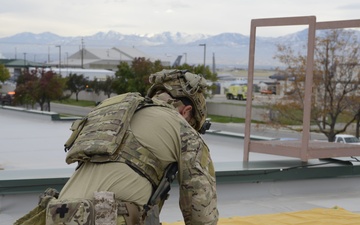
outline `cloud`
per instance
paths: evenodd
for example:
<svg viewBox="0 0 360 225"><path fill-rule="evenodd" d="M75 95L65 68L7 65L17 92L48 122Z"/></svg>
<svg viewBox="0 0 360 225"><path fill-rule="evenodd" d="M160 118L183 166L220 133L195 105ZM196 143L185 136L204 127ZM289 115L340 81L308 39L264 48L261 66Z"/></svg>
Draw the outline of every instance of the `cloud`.
<svg viewBox="0 0 360 225"><path fill-rule="evenodd" d="M133 34L160 33L166 31L190 33L217 34L227 32L239 33L249 35L251 19L316 15L319 21L324 21L354 19L358 18L358 14L360 7L358 0L344 0L340 1L330 0L321 0L317 1L309 0L274 0L270 1L260 0L226 0L222 1L214 0L185 0L181 1L175 0L55 0L33 0L29 1L17 0L3 1L0 10L0 19L7 29L0 29L0 37L8 36L27 31L38 33L49 31L64 36L72 36L91 35L99 31L107 31L112 29L125 34ZM294 31L284 27L267 32L268 36L280 36Z"/></svg>
<svg viewBox="0 0 360 225"><path fill-rule="evenodd" d="M356 11L360 10L360 3L355 3L353 4L349 4L343 5L338 7L339 10L352 10L350 11L356 10Z"/></svg>

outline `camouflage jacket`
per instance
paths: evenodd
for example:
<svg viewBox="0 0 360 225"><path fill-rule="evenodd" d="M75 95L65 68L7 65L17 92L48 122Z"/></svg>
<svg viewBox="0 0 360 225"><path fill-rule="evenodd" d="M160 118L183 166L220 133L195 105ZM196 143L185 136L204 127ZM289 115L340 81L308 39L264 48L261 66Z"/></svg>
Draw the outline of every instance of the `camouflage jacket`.
<svg viewBox="0 0 360 225"><path fill-rule="evenodd" d="M217 224L218 216L215 174L213 164L208 147L206 145L200 135L193 130L188 125L184 124L181 128L181 151L178 176L179 176L180 192L180 205L185 224L190 225L194 225Z"/></svg>
<svg viewBox="0 0 360 225"><path fill-rule="evenodd" d="M158 168L153 168L161 171L172 162L178 162L178 177L180 197L180 206L186 225L216 224L218 219L215 173L208 147L203 140L198 132L190 126L188 122L170 105L166 107L146 107L135 113L131 120L129 131L133 138L124 138L124 140L132 140L137 142L132 144L123 142L121 143L130 148L125 152L131 152L132 145L136 145L141 149L146 149L150 155L153 155L150 160L155 159L159 159L151 165L162 165ZM117 197L123 200L134 202L141 206L140 201L127 196L136 196L135 193L131 193L132 189L122 190L121 189L121 184L115 184L110 186L119 187L117 190L102 190L103 191L115 191ZM84 181L81 185L87 185L89 190L101 190L97 186L97 182L89 179L88 186ZM92 157L89 161L97 162L99 157ZM126 182L126 179L122 179L117 182ZM113 152L116 153L117 147L115 147ZM102 121L105 118L98 116ZM123 196L122 193L129 193ZM114 177L113 182L117 181ZM90 138L92 142L95 139ZM140 155L145 156L141 152Z"/></svg>

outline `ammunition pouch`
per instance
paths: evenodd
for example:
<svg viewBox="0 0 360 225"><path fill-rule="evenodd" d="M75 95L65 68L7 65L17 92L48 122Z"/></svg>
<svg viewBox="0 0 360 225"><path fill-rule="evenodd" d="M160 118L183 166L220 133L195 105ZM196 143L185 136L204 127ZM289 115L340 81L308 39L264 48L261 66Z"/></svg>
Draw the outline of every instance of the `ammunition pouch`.
<svg viewBox="0 0 360 225"><path fill-rule="evenodd" d="M82 225L94 225L94 207L92 201L84 199L58 199L50 201L47 207L46 214L46 225L54 225L58 224L75 225L75 224Z"/></svg>
<svg viewBox="0 0 360 225"><path fill-rule="evenodd" d="M140 225L140 216L141 218L139 207L135 204L129 202L125 202L115 199L115 196L113 192L94 192L94 200L84 199L54 199L49 202L46 212L46 225L55 225L59 224L70 225L117 225L117 216L123 216L127 225Z"/></svg>

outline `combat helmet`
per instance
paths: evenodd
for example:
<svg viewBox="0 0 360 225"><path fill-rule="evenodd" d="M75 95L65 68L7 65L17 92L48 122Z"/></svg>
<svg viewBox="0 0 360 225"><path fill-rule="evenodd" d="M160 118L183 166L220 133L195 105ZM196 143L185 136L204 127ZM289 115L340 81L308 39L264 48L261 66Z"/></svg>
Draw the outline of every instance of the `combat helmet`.
<svg viewBox="0 0 360 225"><path fill-rule="evenodd" d="M149 75L149 81L152 85L149 89L147 95L149 97L153 97L158 90L163 90L170 94L174 99L182 98L186 98L190 100L192 104L194 109L193 114L193 119L196 121L190 121L190 126L191 124L195 130L200 131L206 119L207 111L206 103L204 93L207 87L206 79L201 75L194 74L189 72L185 70L165 70Z"/></svg>

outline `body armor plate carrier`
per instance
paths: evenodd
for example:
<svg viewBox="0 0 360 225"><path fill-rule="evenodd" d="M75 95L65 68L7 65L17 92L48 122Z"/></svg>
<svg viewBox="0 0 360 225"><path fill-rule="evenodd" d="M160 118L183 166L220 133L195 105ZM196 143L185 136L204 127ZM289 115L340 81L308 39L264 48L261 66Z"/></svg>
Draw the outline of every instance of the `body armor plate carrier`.
<svg viewBox="0 0 360 225"><path fill-rule="evenodd" d="M69 139L65 144L65 151L68 151L65 161L69 164L76 162L84 162L88 161L96 163L113 162L122 162L127 164L137 172L139 172L149 180L155 188L157 187L163 175L166 166L151 152L140 144L135 137L132 132L129 125L132 117L136 110L149 106L156 106L173 107L163 102L141 97L140 93L126 93L105 100L91 111L85 118L75 121L70 129L73 131Z"/></svg>

